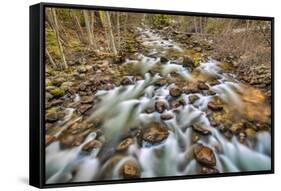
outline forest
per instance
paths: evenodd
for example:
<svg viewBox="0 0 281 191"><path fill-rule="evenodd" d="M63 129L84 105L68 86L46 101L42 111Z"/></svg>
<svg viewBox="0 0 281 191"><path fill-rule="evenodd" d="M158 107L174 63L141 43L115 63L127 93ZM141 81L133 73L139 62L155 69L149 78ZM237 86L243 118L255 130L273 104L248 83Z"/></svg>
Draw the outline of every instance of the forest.
<svg viewBox="0 0 281 191"><path fill-rule="evenodd" d="M271 22L266 20L222 18L181 15L143 13L61 8L45 8L45 107L46 183L58 183L173 176L266 170L271 170Z"/></svg>

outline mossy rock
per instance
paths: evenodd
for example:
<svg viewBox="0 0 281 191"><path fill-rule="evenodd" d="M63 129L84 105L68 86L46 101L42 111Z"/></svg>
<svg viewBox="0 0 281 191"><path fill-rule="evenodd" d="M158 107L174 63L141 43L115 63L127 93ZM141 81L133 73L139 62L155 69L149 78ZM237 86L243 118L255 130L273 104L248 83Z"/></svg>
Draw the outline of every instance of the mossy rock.
<svg viewBox="0 0 281 191"><path fill-rule="evenodd" d="M62 96L66 93L65 92L63 89L59 88L56 88L50 91L50 92L53 96L58 97Z"/></svg>
<svg viewBox="0 0 281 191"><path fill-rule="evenodd" d="M45 85L46 87L53 86L53 84L51 80L50 79L46 79L45 81Z"/></svg>

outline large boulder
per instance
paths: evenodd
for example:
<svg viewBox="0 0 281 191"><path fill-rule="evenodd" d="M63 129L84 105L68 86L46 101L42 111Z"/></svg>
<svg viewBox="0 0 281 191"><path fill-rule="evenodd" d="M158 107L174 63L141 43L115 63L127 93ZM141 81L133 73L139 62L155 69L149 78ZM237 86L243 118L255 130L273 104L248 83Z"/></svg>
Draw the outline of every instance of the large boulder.
<svg viewBox="0 0 281 191"><path fill-rule="evenodd" d="M170 88L169 93L172 97L179 97L180 96L182 92L180 88L176 86L174 86Z"/></svg>
<svg viewBox="0 0 281 191"><path fill-rule="evenodd" d="M142 140L152 144L156 144L160 143L166 139L168 138L169 133L167 128L158 123L152 123L147 127L143 129L142 128L141 135Z"/></svg>
<svg viewBox="0 0 281 191"><path fill-rule="evenodd" d="M197 124L193 124L192 127L192 128L194 131L203 135L210 135L211 133L211 131L206 128L201 126L202 125Z"/></svg>
<svg viewBox="0 0 281 191"><path fill-rule="evenodd" d="M216 164L216 158L214 153L212 149L208 147L201 144L197 144L194 149L193 151L195 159L201 164L203 165L210 166L215 166Z"/></svg>
<svg viewBox="0 0 281 191"><path fill-rule="evenodd" d="M124 163L119 170L119 176L125 179L141 178L140 177L141 173L139 165L136 162L132 161L128 161Z"/></svg>
<svg viewBox="0 0 281 191"><path fill-rule="evenodd" d="M116 149L116 151L123 152L121 151L126 151L133 143L134 145L134 139L132 138L128 138L124 139L121 143L120 142Z"/></svg>
<svg viewBox="0 0 281 191"><path fill-rule="evenodd" d="M94 149L100 149L102 147L102 143L100 141L96 140L94 140L87 142L82 148L82 150L86 152L90 152Z"/></svg>
<svg viewBox="0 0 281 191"><path fill-rule="evenodd" d="M163 101L156 101L155 104L155 110L160 113L163 113L167 108L167 104Z"/></svg>

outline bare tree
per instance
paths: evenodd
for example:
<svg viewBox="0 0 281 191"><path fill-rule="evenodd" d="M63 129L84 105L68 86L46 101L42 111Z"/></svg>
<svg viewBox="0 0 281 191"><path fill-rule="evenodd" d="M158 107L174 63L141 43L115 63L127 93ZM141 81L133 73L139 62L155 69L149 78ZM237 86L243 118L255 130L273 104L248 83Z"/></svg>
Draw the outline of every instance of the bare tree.
<svg viewBox="0 0 281 191"><path fill-rule="evenodd" d="M75 32L77 33L79 38L82 43L83 41L83 35L84 33L80 23L80 21L76 13L75 14L75 10L71 10L70 15L71 13L71 16L74 20L76 26L78 30L78 31Z"/></svg>
<svg viewBox="0 0 281 191"><path fill-rule="evenodd" d="M68 67L65 56L63 47L61 41L60 35L59 32L59 28L57 19L56 12L54 8L51 9L51 10L53 22L53 27L54 27L53 29L56 36L56 38L58 45L60 53L62 60L62 64L61 64L63 68L67 68Z"/></svg>
<svg viewBox="0 0 281 191"><path fill-rule="evenodd" d="M88 12L90 11L86 10L83 10L83 13L85 21L87 33L88 34L89 44L94 47L96 46L94 38L92 24L93 24L92 21L92 16L90 19Z"/></svg>
<svg viewBox="0 0 281 191"><path fill-rule="evenodd" d="M100 15L101 22L105 30L105 33L107 40L109 48L115 56L118 54L115 44L115 41L112 28L110 17L109 13L106 11L99 11L99 15Z"/></svg>
<svg viewBox="0 0 281 191"><path fill-rule="evenodd" d="M49 52L47 48L46 49L46 54L51 64L56 68L57 66L55 62Z"/></svg>
<svg viewBox="0 0 281 191"><path fill-rule="evenodd" d="M117 12L117 22L116 26L117 24L117 29L118 40L117 43L118 41L117 45L119 51L120 50L121 44L121 40L120 25L120 14L121 13Z"/></svg>

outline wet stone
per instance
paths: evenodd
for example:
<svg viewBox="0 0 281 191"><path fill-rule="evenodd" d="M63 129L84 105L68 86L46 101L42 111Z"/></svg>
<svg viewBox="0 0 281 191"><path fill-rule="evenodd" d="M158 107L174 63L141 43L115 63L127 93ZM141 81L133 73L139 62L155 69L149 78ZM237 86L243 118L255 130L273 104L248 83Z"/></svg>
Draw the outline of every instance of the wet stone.
<svg viewBox="0 0 281 191"><path fill-rule="evenodd" d="M145 111L147 113L152 113L156 110L153 108L146 108Z"/></svg>
<svg viewBox="0 0 281 191"><path fill-rule="evenodd" d="M161 56L160 59L160 63L165 63L169 61L166 57Z"/></svg>
<svg viewBox="0 0 281 191"><path fill-rule="evenodd" d="M210 101L208 104L208 108L214 111L222 111L223 109L223 105L219 103L217 103L214 101Z"/></svg>
<svg viewBox="0 0 281 191"><path fill-rule="evenodd" d="M59 116L57 112L53 111L48 113L47 112L45 119L46 117L46 121L51 123L56 122L59 118Z"/></svg>
<svg viewBox="0 0 281 191"><path fill-rule="evenodd" d="M203 82L199 82L197 86L198 86L198 89L203 90L209 90L209 89L208 85Z"/></svg>
<svg viewBox="0 0 281 191"><path fill-rule="evenodd" d="M199 91L198 87L196 83L188 83L183 89L184 92L187 93L198 93Z"/></svg>
<svg viewBox="0 0 281 191"><path fill-rule="evenodd" d="M210 132L207 128L205 128L198 124L194 124L193 123L192 128L194 131L203 135L210 135L211 134L211 130Z"/></svg>
<svg viewBox="0 0 281 191"><path fill-rule="evenodd" d="M208 83L210 86L214 86L220 84L220 82L216 79L212 79L214 80L208 81Z"/></svg>
<svg viewBox="0 0 281 191"><path fill-rule="evenodd" d="M92 105L90 104L82 104L84 105L80 105L78 109L78 112L81 114L83 114L92 108Z"/></svg>
<svg viewBox="0 0 281 191"><path fill-rule="evenodd" d="M155 110L160 113L163 113L167 108L167 106L165 102L161 101L156 101L155 104Z"/></svg>
<svg viewBox="0 0 281 191"><path fill-rule="evenodd" d="M142 133L142 140L152 144L157 144L163 141L168 138L169 133L166 127L163 127L161 124L157 123L151 123L150 126L142 130L141 135Z"/></svg>
<svg viewBox="0 0 281 191"><path fill-rule="evenodd" d="M209 95L216 95L216 92L215 92L211 90L210 90L206 93Z"/></svg>
<svg viewBox="0 0 281 191"><path fill-rule="evenodd" d="M122 84L120 85L129 85L133 84L133 81L128 77L126 77L122 79L120 83Z"/></svg>
<svg viewBox="0 0 281 191"><path fill-rule="evenodd" d="M200 138L201 137L196 134L193 134L192 137L192 143L197 143L195 142L199 141Z"/></svg>
<svg viewBox="0 0 281 191"><path fill-rule="evenodd" d="M91 140L93 141L90 141L83 146L82 149L82 150L86 152L90 152L94 149L100 149L102 147L102 143L100 141L96 140Z"/></svg>
<svg viewBox="0 0 281 191"><path fill-rule="evenodd" d="M180 88L179 88L176 86L172 87L171 87L169 92L172 97L176 97L180 96L182 92L181 92Z"/></svg>
<svg viewBox="0 0 281 191"><path fill-rule="evenodd" d="M188 97L190 105L191 104L192 104L196 102L199 98L200 97L196 95L192 95Z"/></svg>
<svg viewBox="0 0 281 191"><path fill-rule="evenodd" d="M200 169L200 173L203 174L215 174L219 173L218 169L210 167L202 166Z"/></svg>
<svg viewBox="0 0 281 191"><path fill-rule="evenodd" d="M172 100L171 103L171 107L174 108L180 107L181 106L186 104L181 101L177 99L176 100Z"/></svg>
<svg viewBox="0 0 281 191"><path fill-rule="evenodd" d="M236 123L231 126L229 130L232 132L230 133L237 134L243 130L243 123L239 122L240 123Z"/></svg>
<svg viewBox="0 0 281 191"><path fill-rule="evenodd" d="M55 141L55 137L51 135L46 135L45 138L45 146L47 146L53 142Z"/></svg>
<svg viewBox="0 0 281 191"><path fill-rule="evenodd" d="M256 136L256 131L255 130L251 128L247 128L245 131L246 136L251 139L254 139Z"/></svg>
<svg viewBox="0 0 281 191"><path fill-rule="evenodd" d="M160 118L163 120L169 120L173 118L173 115L168 113L164 114L161 114Z"/></svg>
<svg viewBox="0 0 281 191"><path fill-rule="evenodd" d="M140 177L141 174L139 165L132 161L128 161L124 163L121 167L119 171L120 178L121 177L125 179L141 178Z"/></svg>
<svg viewBox="0 0 281 191"><path fill-rule="evenodd" d="M134 144L134 139L132 138L127 138L125 139L117 146L116 151L123 152L121 151L126 151L129 147L130 145Z"/></svg>
<svg viewBox="0 0 281 191"><path fill-rule="evenodd" d="M94 103L93 102L93 97L91 96L85 96L81 97L81 103L86 104Z"/></svg>
<svg viewBox="0 0 281 191"><path fill-rule="evenodd" d="M201 164L203 165L210 166L215 166L216 164L216 159L212 149L211 149L208 147L201 144L197 144L194 149L193 151L195 159Z"/></svg>

